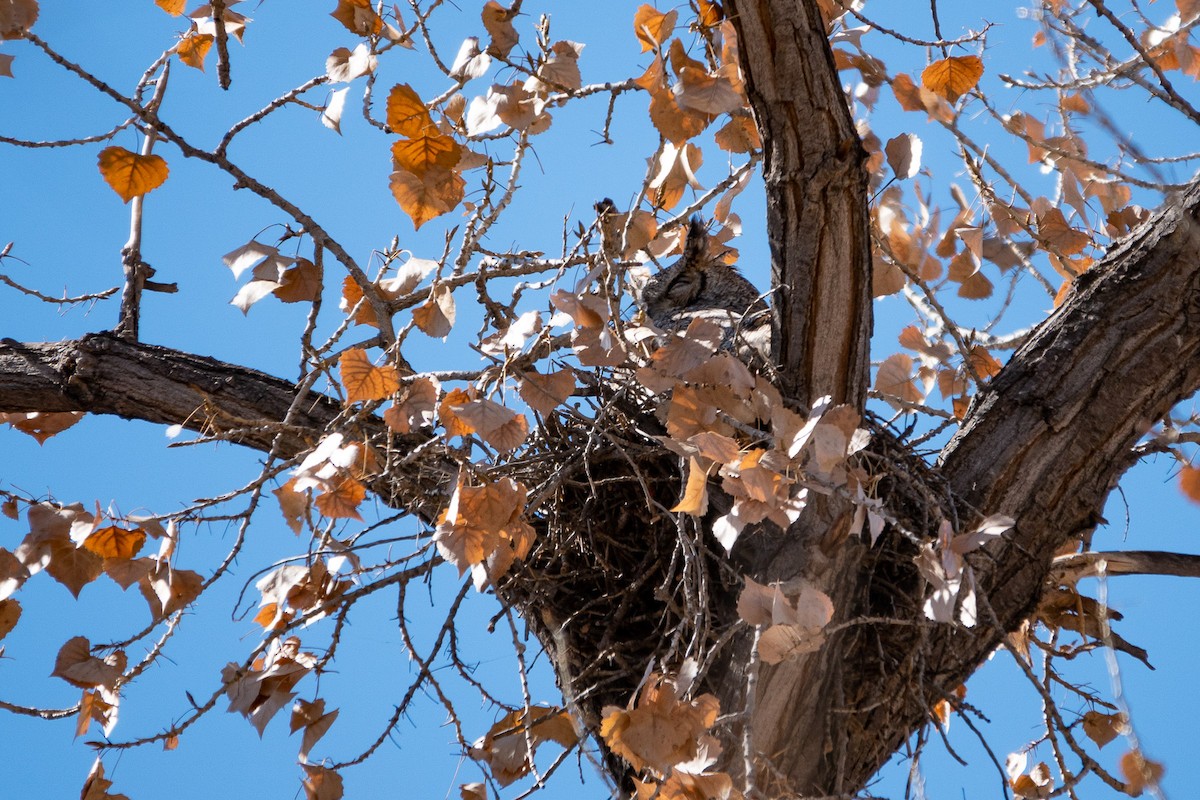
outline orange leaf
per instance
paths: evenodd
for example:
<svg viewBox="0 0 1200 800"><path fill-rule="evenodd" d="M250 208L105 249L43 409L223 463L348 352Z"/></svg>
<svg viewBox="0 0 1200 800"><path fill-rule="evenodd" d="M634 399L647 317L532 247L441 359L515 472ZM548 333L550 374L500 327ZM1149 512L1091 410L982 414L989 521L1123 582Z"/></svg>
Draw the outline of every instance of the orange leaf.
<svg viewBox="0 0 1200 800"><path fill-rule="evenodd" d="M937 61L929 65L922 73L922 84L926 89L954 103L958 98L975 87L982 76L984 69L982 61L977 55L959 57L955 56Z"/></svg>
<svg viewBox="0 0 1200 800"><path fill-rule="evenodd" d="M701 26L706 27L714 27L720 24L721 20L724 19L724 13L720 4L711 0L699 0L699 10L698 21Z"/></svg>
<svg viewBox="0 0 1200 800"><path fill-rule="evenodd" d="M406 170L397 170L391 174L390 186L396 200L412 220L415 229L419 229L425 222L453 210L464 198L465 181L454 171L438 168L430 168L421 176Z"/></svg>
<svg viewBox="0 0 1200 800"><path fill-rule="evenodd" d="M1200 504L1200 468L1188 466L1181 468L1180 477L1180 487L1184 494L1191 500Z"/></svg>
<svg viewBox="0 0 1200 800"><path fill-rule="evenodd" d="M644 4L635 11L634 24L635 35L642 45L642 52L657 49L673 32L678 15L678 11L660 12L649 4Z"/></svg>
<svg viewBox="0 0 1200 800"><path fill-rule="evenodd" d="M454 389L447 393L438 407L438 419L446 431L447 437L466 436L476 431L471 424L457 415L455 408L465 404L472 399L471 393L462 389Z"/></svg>
<svg viewBox="0 0 1200 800"><path fill-rule="evenodd" d="M343 353L339 361L339 366L342 383L347 395L346 399L347 403L372 401L385 399L399 389L398 377L395 368L390 365L378 367L372 364L363 350L358 348L352 348Z"/></svg>
<svg viewBox="0 0 1200 800"><path fill-rule="evenodd" d="M706 513L708 505L707 488L707 472L695 458L690 458L689 472L683 498L669 511L685 513L695 516L701 516Z"/></svg>
<svg viewBox="0 0 1200 800"><path fill-rule="evenodd" d="M165 159L156 155L141 155L117 146L110 146L100 152L98 162L102 176L112 189L127 203L135 197L141 196L163 184L168 176L169 171Z"/></svg>
<svg viewBox="0 0 1200 800"><path fill-rule="evenodd" d="M650 120L663 136L675 144L679 145L702 132L709 124L714 117L702 112L680 108L673 93L661 90L653 95L649 109Z"/></svg>
<svg viewBox="0 0 1200 800"><path fill-rule="evenodd" d="M140 550L146 540L146 533L140 529L127 530L112 525L92 532L84 541L82 546L88 550L103 558L132 559Z"/></svg>
<svg viewBox="0 0 1200 800"><path fill-rule="evenodd" d="M338 0L337 8L329 14L340 22L351 32L357 35L366 36L379 34L384 26L382 20L372 8L369 0Z"/></svg>
<svg viewBox="0 0 1200 800"><path fill-rule="evenodd" d="M735 116L719 130L714 135L714 142L723 150L735 153L747 153L762 148L761 138L754 121L750 116Z"/></svg>
<svg viewBox="0 0 1200 800"><path fill-rule="evenodd" d="M184 12L186 5L186 0L155 0L156 5L168 13L173 16L178 16Z"/></svg>
<svg viewBox="0 0 1200 800"><path fill-rule="evenodd" d="M391 148L396 168L410 172L420 177L432 168L439 168L443 170L453 169L458 163L462 152L461 146L451 137L439 134L434 129L417 137L397 140Z"/></svg>
<svg viewBox="0 0 1200 800"><path fill-rule="evenodd" d="M362 521L357 508L365 498L366 488L358 481L350 477L343 477L340 481L316 498L315 504L319 512L329 518L349 518Z"/></svg>
<svg viewBox="0 0 1200 800"><path fill-rule="evenodd" d="M1161 780L1165 770L1162 764L1147 759L1140 753L1133 750L1123 755L1119 762L1119 768L1126 781L1126 792L1131 796L1136 797L1140 795L1146 786L1157 786Z"/></svg>
<svg viewBox="0 0 1200 800"><path fill-rule="evenodd" d="M377 318L370 304L364 300L364 295L362 289L354 279L353 276L347 275L343 281L342 299L339 306L340 310L348 312L355 308L354 323L363 325L378 326Z"/></svg>
<svg viewBox="0 0 1200 800"><path fill-rule="evenodd" d="M412 87L407 84L397 84L391 90L388 96L386 121L389 128L398 135L411 138L423 135L426 129L433 127L433 121L426 106Z"/></svg>
<svg viewBox="0 0 1200 800"><path fill-rule="evenodd" d="M209 34L189 35L179 43L177 53L181 61L187 65L204 71L203 63L209 51L214 40L213 36Z"/></svg>

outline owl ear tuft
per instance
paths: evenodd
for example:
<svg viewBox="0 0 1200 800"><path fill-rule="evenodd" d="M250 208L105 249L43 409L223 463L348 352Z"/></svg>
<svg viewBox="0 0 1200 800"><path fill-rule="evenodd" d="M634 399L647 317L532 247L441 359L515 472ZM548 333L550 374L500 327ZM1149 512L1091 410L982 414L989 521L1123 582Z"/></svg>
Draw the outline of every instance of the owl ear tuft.
<svg viewBox="0 0 1200 800"><path fill-rule="evenodd" d="M682 257L682 261L690 268L699 268L707 260L708 242L709 237L706 226L700 216L696 215L692 217L689 224Z"/></svg>

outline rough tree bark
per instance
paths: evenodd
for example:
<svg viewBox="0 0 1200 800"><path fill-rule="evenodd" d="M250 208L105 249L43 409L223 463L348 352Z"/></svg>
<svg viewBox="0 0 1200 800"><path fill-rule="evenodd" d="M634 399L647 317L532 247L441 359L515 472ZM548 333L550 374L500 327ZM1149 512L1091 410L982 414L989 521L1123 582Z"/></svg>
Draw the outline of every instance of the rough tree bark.
<svg viewBox="0 0 1200 800"><path fill-rule="evenodd" d="M930 707L964 680L1030 611L1045 586L1055 548L1096 524L1107 494L1131 461L1131 447L1154 421L1200 386L1200 189L1199 185L1167 207L1080 279L1065 303L1043 324L975 400L963 425L931 470L917 474L948 502L933 511L956 515L961 526L986 513L1008 513L1017 529L973 558L984 612L976 629L922 623L918 604L895 604L892 624L850 626L808 658L760 671L749 718L757 786L770 795L846 796L857 792L912 732L927 721ZM868 228L861 158L814 0L730 0L751 96L764 139L777 330L776 347L790 397L802 404L822 393L863 406L870 321ZM0 411L87 411L205 430L243 430L242 444L282 456L303 452L341 412L339 404L262 373L169 349L98 335L56 344L0 341ZM764 582L805 575L830 593L844 621L879 602L880 565L863 543L845 538L846 507L814 504L791 532L759 535L734 552L738 569ZM741 700L749 660L746 636L706 678L730 709ZM405 479L381 488L385 500L431 517L439 501L405 491ZM742 727L736 723L722 733L727 755L742 753ZM892 590L903 595L908 572L887 575ZM732 596L713 600L731 610Z"/></svg>

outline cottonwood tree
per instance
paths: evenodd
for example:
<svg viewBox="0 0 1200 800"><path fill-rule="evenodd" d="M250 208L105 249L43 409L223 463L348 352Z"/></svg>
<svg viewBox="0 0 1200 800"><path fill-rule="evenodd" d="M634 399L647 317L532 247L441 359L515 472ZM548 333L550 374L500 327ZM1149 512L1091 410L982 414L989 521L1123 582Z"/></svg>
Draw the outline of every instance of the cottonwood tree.
<svg viewBox="0 0 1200 800"><path fill-rule="evenodd" d="M26 63L61 70L113 104L110 123L60 140L1 131L6 148L75 147L96 153L100 176L130 208L117 288L55 297L22 267L20 229L2 253L5 285L61 309L92 304L96 332L65 342L0 342L0 408L11 427L42 440L103 414L169 426L185 447L227 441L260 452L260 468L213 497L141 514L3 487L7 539L0 554L0 636L20 629L26 586L56 580L78 598L108 582L144 596L152 622L132 616L120 642L54 641L54 676L83 692L69 709L2 701L6 713L73 719L100 753L82 796L109 797L108 756L139 745L172 748L215 712L240 712L259 730L289 707L308 797L340 798L343 774L375 752L422 693L444 705L458 742L487 776L462 788L464 797L487 797L519 779L539 788L576 753L602 766L618 791L645 798L854 797L906 741L919 747L953 715L973 719L962 684L998 648L1018 663L1044 707L1041 760L1013 752L1004 780L1015 797L1085 796L1082 778L1134 796L1157 787L1163 768L1141 752L1121 704L1071 680L1069 659L1098 647L1146 657L1112 628L1115 613L1076 586L1088 575L1198 574L1194 558L1168 553L1092 549L1106 497L1142 456L1174 454L1184 492L1200 498L1200 472L1187 466L1197 420L1176 408L1200 386L1200 186L1167 178L1197 153L1149 149L1114 109L1134 94L1194 141L1199 5L1045 1L1029 13L1034 49L1054 68L1005 75L987 23L949 31L936 1L908 31L836 0L704 0L661 10L643 4L620 21L644 54L636 63L596 57L528 2L454 10L436 0L400 6L335 0L306 23L340 30L346 46L312 55L314 75L254 110L213 108L225 122L215 140L171 119L179 70L200 69L223 89L250 80L238 64L271 31L235 2L158 1L132 13L173 15L179 33L140 74L115 81L39 32L37 0L2 0L0 74L20 82ZM278 302L306 309L297 335L255 345L298 354L299 370L284 378L144 340L142 321L167 306L169 257L145 251L146 231L176 223L155 216L155 192L191 163L223 175L257 202L248 235L228 219L207 228L240 285L231 303L251 317ZM721 328L702 318L676 334L653 329L632 300L650 270L675 258L692 214L711 224L710 259L736 263L742 191L765 185L772 364L742 363ZM262 179L238 148L285 125L337 130L358 113L354 134L392 162L377 175L414 230L360 258L317 213L325 187L307 199ZM583 108L600 143L652 129L644 177L591 210L565 188L537 202L564 223L555 242L497 243L538 151L570 110ZM184 616L227 583L244 587L260 634L155 731L123 731L116 710L131 687L169 657ZM364 599L392 595L413 679L380 731L340 733L322 688ZM521 697L494 694L460 649L459 608L472 591L495 596L494 625L511 630ZM433 573L463 576L428 643L411 634L412 601ZM237 530L225 557L207 565L181 557L189 538L216 524ZM874 299L907 303L914 323L870 347ZM490 731L466 728L448 682L476 689L496 714ZM285 525L299 536L270 562L242 569L247 543ZM527 669L539 647L552 663L562 697L533 696ZM923 139L960 154L957 174L933 174L921 165ZM439 25L473 33L446 46ZM1119 760L1099 749L1124 734Z"/></svg>

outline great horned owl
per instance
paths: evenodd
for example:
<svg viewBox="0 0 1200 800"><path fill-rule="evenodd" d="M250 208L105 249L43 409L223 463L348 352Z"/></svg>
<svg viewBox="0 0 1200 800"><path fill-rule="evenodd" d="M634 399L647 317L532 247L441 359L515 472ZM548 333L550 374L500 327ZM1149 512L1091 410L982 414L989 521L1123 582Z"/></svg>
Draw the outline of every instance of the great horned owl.
<svg viewBox="0 0 1200 800"><path fill-rule="evenodd" d="M722 348L735 352L745 361L761 359L763 364L770 362L770 327L769 308L757 289L733 267L710 255L708 234L700 217L694 217L690 222L682 256L676 263L652 276L642 288L640 305L654 325L665 331L684 331L695 318L704 318L719 325L725 332Z"/></svg>

